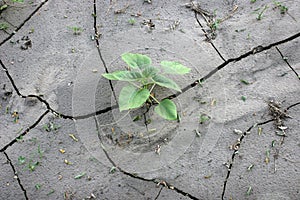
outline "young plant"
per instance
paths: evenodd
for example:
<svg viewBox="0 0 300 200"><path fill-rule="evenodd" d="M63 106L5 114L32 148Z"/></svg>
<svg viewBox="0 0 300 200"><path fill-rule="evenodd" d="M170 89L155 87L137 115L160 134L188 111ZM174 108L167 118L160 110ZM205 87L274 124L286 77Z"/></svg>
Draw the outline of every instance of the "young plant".
<svg viewBox="0 0 300 200"><path fill-rule="evenodd" d="M128 21L128 22L130 25L134 25L136 22L137 21L133 18L130 18Z"/></svg>
<svg viewBox="0 0 300 200"><path fill-rule="evenodd" d="M267 4L258 14L257 18L255 19L260 20L261 20L265 11L269 8L268 7Z"/></svg>
<svg viewBox="0 0 300 200"><path fill-rule="evenodd" d="M72 30L74 35L80 35L83 30L82 28L76 26L72 27L68 26L68 29Z"/></svg>
<svg viewBox="0 0 300 200"><path fill-rule="evenodd" d="M146 55L129 53L126 53L121 56L123 61L128 65L128 70L118 71L102 74L103 77L110 80L124 81L128 83L121 89L119 96L119 111L129 110L142 107L146 102L150 103L155 102L158 104L155 108L154 111L163 118L169 120L178 120L177 110L176 106L172 100L166 99L158 100L152 92L156 85L170 89L181 92L180 88L173 80L166 77L165 74L173 74L182 75L190 72L190 68L186 67L178 62L168 61L161 61L160 65L162 70L162 74L160 68L153 66L150 58Z"/></svg>
<svg viewBox="0 0 300 200"><path fill-rule="evenodd" d="M274 5L275 3L275 8L279 8L281 14L283 14L287 13L288 9L289 8L283 5L281 4L283 3L279 2L273 0Z"/></svg>
<svg viewBox="0 0 300 200"><path fill-rule="evenodd" d="M6 23L0 23L0 30L4 30L4 31L8 29L9 27L10 26Z"/></svg>

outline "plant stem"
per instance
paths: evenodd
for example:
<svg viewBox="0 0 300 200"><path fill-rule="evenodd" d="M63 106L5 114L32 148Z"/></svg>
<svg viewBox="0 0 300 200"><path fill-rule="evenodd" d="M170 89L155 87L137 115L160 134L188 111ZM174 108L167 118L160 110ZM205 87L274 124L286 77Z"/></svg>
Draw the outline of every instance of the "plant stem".
<svg viewBox="0 0 300 200"><path fill-rule="evenodd" d="M150 94L150 97L154 99L158 104L160 103L154 96Z"/></svg>
<svg viewBox="0 0 300 200"><path fill-rule="evenodd" d="M156 84L153 84L150 90L150 94L154 88Z"/></svg>

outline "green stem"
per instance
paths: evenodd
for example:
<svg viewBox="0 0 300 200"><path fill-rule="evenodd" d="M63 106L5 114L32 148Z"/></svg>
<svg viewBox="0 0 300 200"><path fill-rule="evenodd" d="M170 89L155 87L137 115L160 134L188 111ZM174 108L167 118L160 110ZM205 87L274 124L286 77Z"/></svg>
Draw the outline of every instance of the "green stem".
<svg viewBox="0 0 300 200"><path fill-rule="evenodd" d="M156 84L153 84L150 90L150 94L154 88Z"/></svg>
<svg viewBox="0 0 300 200"><path fill-rule="evenodd" d="M160 103L154 96L150 94L150 97L154 99L158 104Z"/></svg>

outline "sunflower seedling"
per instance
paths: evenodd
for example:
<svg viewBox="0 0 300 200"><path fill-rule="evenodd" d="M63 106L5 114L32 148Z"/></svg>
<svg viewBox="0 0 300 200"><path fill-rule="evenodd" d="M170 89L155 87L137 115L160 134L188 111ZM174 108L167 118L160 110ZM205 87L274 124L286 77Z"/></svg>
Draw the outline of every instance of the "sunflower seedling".
<svg viewBox="0 0 300 200"><path fill-rule="evenodd" d="M105 73L101 75L109 80L123 81L128 83L123 86L120 92L119 97L119 110L121 111L134 109L142 107L146 103L153 104L151 105L157 104L154 110L158 115L167 120L177 120L178 118L177 110L176 106L174 102L166 98L161 100L157 99L154 92L154 88L157 86L163 87L177 91L181 92L180 88L173 80L166 77L165 74L170 74L181 75L186 74L190 72L190 68L186 67L178 62L170 61L160 61L160 67L154 67L150 57L140 54L126 53L121 56L123 61L128 65L128 70L118 71L110 73Z"/></svg>

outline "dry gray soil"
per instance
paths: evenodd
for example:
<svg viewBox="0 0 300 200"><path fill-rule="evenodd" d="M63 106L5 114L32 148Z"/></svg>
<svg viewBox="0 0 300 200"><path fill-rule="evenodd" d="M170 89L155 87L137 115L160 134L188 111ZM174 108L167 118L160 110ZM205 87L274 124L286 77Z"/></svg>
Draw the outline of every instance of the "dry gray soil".
<svg viewBox="0 0 300 200"><path fill-rule="evenodd" d="M298 0L279 1L265 0L218 0L210 1L168 0L164 1L152 0L105 1L95 0L26 0L22 3L0 0L0 62L1 66L0 81L0 199L194 199L251 199L294 200L299 199L300 185L300 140L299 136L300 114L300 22L300 5ZM177 106L181 121L163 121L154 111L152 106L126 112L119 112L117 95L124 83L109 82L100 75L126 67L119 56L125 52L141 53L150 56L156 66L162 60L178 61L192 69L190 74L182 76L171 76L182 89L182 93L161 89L156 91L157 98L171 98Z"/></svg>

